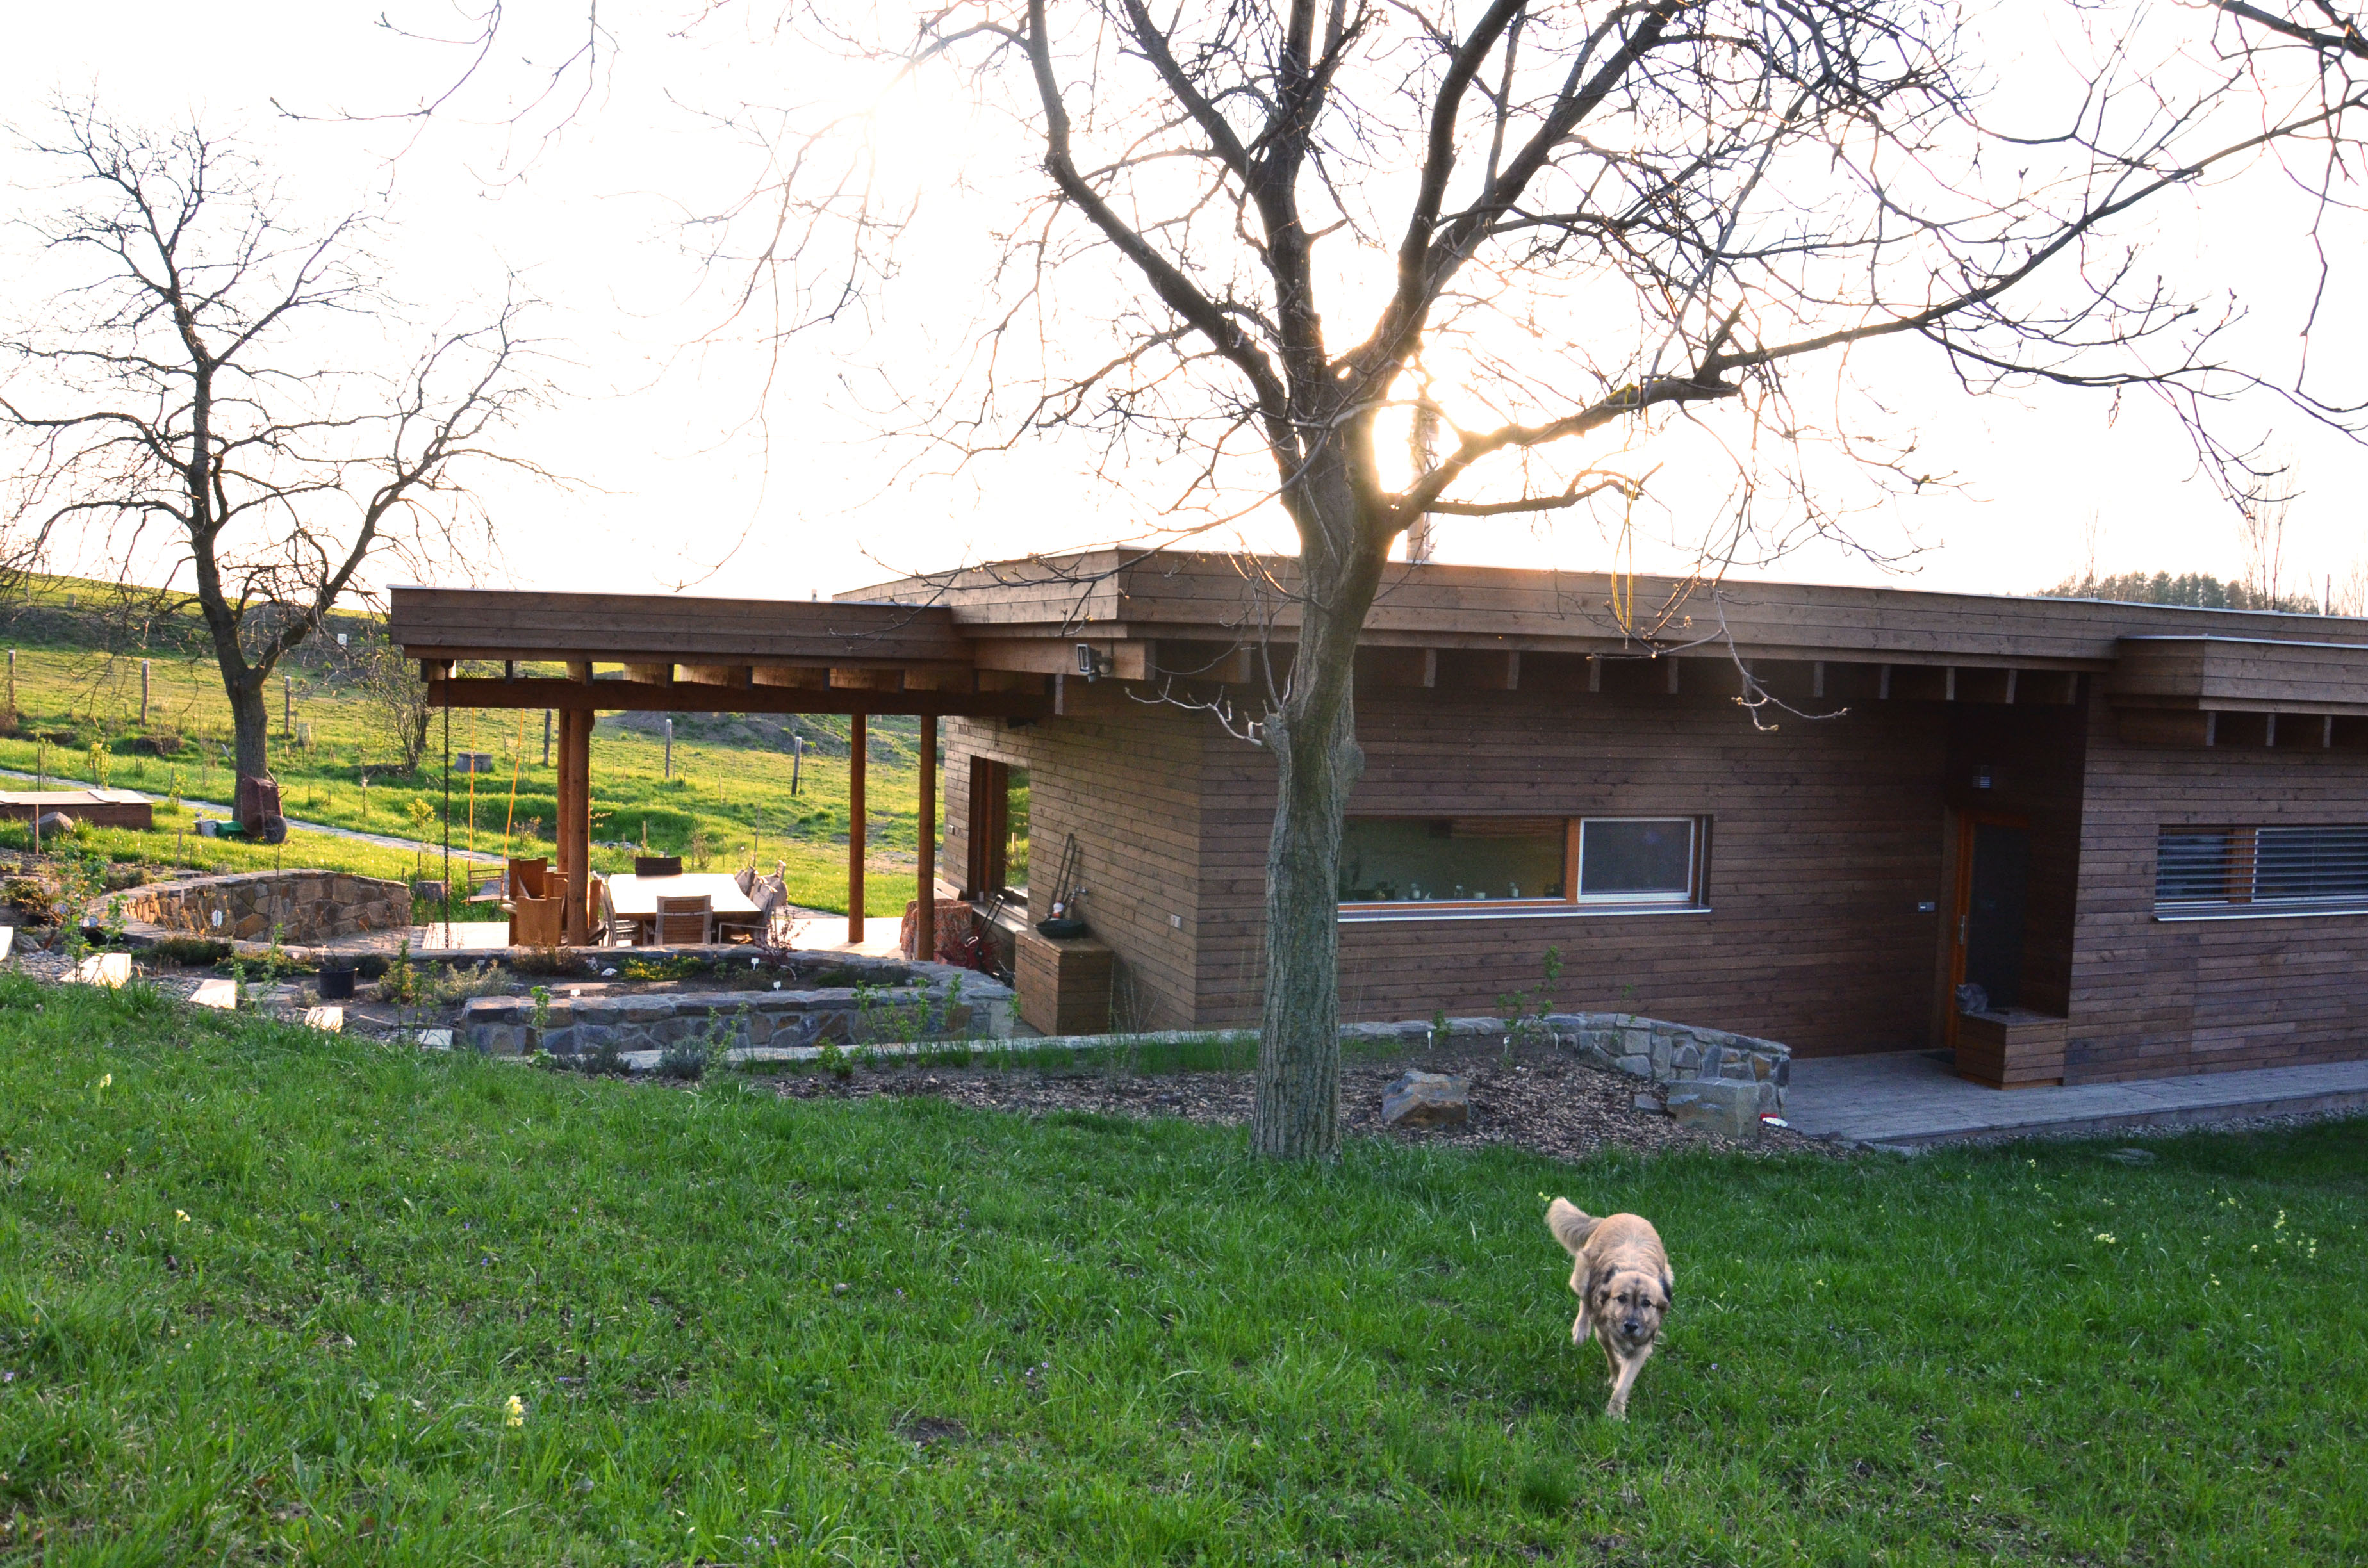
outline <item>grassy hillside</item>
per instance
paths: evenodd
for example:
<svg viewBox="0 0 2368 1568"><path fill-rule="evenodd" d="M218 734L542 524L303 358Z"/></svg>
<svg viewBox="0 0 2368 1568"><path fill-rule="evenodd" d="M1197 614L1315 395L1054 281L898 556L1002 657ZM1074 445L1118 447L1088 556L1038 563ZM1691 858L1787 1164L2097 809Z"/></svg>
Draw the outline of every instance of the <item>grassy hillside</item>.
<svg viewBox="0 0 2368 1568"><path fill-rule="evenodd" d="M1354 1140L1338 1165L1285 1168L1249 1160L1238 1131L1065 1113L1036 1121L919 1098L788 1102L727 1078L689 1092L619 1085L168 1008L151 993L46 989L0 977L0 1562L73 1563L1384 1563L2260 1565L2356 1563L2368 1557L2368 1416L2367 1123L2156 1142L2157 1163L2134 1168L2077 1142L1868 1160L1616 1155L1569 1165L1519 1153ZM1602 1419L1602 1358L1568 1345L1567 1261L1540 1222L1553 1192L1654 1218L1675 1260L1677 1310L1623 1426Z"/></svg>
<svg viewBox="0 0 2368 1568"><path fill-rule="evenodd" d="M845 909L848 783L845 719L798 719L811 740L798 794L791 794L791 761L779 721L744 725L724 715L679 717L672 778L665 778L663 740L608 716L596 730L592 748L593 829L596 869L626 869L640 843L712 869L787 860L791 897L814 908ZM148 722L140 722L140 652L25 641L17 644L16 734L0 738L0 767L71 781L97 782L227 802L235 785L229 759L230 713L211 659L188 653L152 653ZM439 841L446 818L442 716L434 721L428 762L416 774L400 770L399 749L355 687L324 658L290 669L286 705L275 691L273 767L292 818ZM451 747L495 754L496 774L452 778L450 815L455 848L550 854L556 812L554 771L542 763L542 713L454 711ZM897 914L913 895L916 815L914 720L875 720L871 725L867 903L873 914ZM161 738L180 743L172 756L148 755ZM280 720L291 710L296 739L279 740ZM304 855L324 855L326 840L305 839ZM345 861L376 853L343 849Z"/></svg>

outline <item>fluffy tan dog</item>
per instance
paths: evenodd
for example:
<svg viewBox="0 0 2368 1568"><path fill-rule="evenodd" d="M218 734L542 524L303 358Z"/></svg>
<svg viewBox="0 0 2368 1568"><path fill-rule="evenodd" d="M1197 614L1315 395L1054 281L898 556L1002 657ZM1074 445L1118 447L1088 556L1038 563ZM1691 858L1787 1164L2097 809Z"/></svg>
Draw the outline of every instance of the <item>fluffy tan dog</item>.
<svg viewBox="0 0 2368 1568"><path fill-rule="evenodd" d="M1623 1421L1630 1391L1655 1345L1673 1296L1673 1278L1662 1243L1651 1223L1634 1213L1592 1218L1564 1199L1555 1198L1545 1215L1550 1230L1575 1258L1569 1287L1581 1302L1570 1334L1576 1346L1593 1334L1607 1353L1613 1381L1606 1415Z"/></svg>

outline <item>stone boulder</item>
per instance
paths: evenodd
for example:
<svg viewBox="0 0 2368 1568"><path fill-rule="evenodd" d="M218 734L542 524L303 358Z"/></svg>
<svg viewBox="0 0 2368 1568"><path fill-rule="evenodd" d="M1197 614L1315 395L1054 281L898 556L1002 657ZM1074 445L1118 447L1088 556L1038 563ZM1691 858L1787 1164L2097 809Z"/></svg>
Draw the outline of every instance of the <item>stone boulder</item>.
<svg viewBox="0 0 2368 1568"><path fill-rule="evenodd" d="M77 831L79 824L72 816L55 811L41 814L37 826L42 837L49 838L71 835Z"/></svg>
<svg viewBox="0 0 2368 1568"><path fill-rule="evenodd" d="M1467 1080L1460 1076L1428 1073L1417 1070L1406 1073L1384 1090L1381 1118L1385 1125L1417 1128L1468 1124L1470 1118Z"/></svg>
<svg viewBox="0 0 2368 1568"><path fill-rule="evenodd" d="M1666 1104L1667 1112L1682 1126L1738 1139L1757 1137L1762 1108L1774 1109L1774 1085L1748 1080L1723 1079L1676 1080L1669 1085Z"/></svg>

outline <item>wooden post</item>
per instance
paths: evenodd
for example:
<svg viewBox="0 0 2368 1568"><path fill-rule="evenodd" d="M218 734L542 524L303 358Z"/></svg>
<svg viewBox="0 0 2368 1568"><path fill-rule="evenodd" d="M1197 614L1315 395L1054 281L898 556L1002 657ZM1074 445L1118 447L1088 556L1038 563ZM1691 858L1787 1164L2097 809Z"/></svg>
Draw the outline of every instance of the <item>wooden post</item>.
<svg viewBox="0 0 2368 1568"><path fill-rule="evenodd" d="M935 960L934 895L936 851L936 817L937 716L925 713L919 719L916 852L916 902L915 924L914 958L924 962Z"/></svg>
<svg viewBox="0 0 2368 1568"><path fill-rule="evenodd" d="M141 700L139 721L143 727L148 723L151 702L151 660L143 658L141 665Z"/></svg>
<svg viewBox="0 0 2368 1568"><path fill-rule="evenodd" d="M552 730L552 711L546 709L544 717L541 766L547 768L551 766Z"/></svg>
<svg viewBox="0 0 2368 1568"><path fill-rule="evenodd" d="M859 945L864 940L865 802L868 716L860 712L850 715L848 876L848 942Z"/></svg>
<svg viewBox="0 0 2368 1568"><path fill-rule="evenodd" d="M283 676L283 739L292 739L292 684L290 677Z"/></svg>
<svg viewBox="0 0 2368 1568"><path fill-rule="evenodd" d="M588 940L588 793L589 742L595 715L588 711L571 709L560 711L555 836L558 870L564 884L563 942L579 946Z"/></svg>
<svg viewBox="0 0 2368 1568"><path fill-rule="evenodd" d="M671 757L674 736L674 722L671 717L664 719L664 762L663 778L668 781L671 778Z"/></svg>

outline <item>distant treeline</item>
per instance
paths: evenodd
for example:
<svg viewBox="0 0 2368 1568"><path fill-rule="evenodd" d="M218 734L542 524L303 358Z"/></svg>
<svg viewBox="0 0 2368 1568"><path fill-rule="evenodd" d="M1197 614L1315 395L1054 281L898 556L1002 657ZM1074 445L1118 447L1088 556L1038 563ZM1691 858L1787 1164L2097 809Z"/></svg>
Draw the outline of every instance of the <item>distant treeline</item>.
<svg viewBox="0 0 2368 1568"><path fill-rule="evenodd" d="M2175 575L2158 572L2152 574L2129 573L2093 577L2068 577L2037 597L2083 598L2232 610L2271 610L2305 614L2320 614L2321 605L2305 595L2272 596L2262 594L2239 582L2225 582L2208 574L2191 573Z"/></svg>

